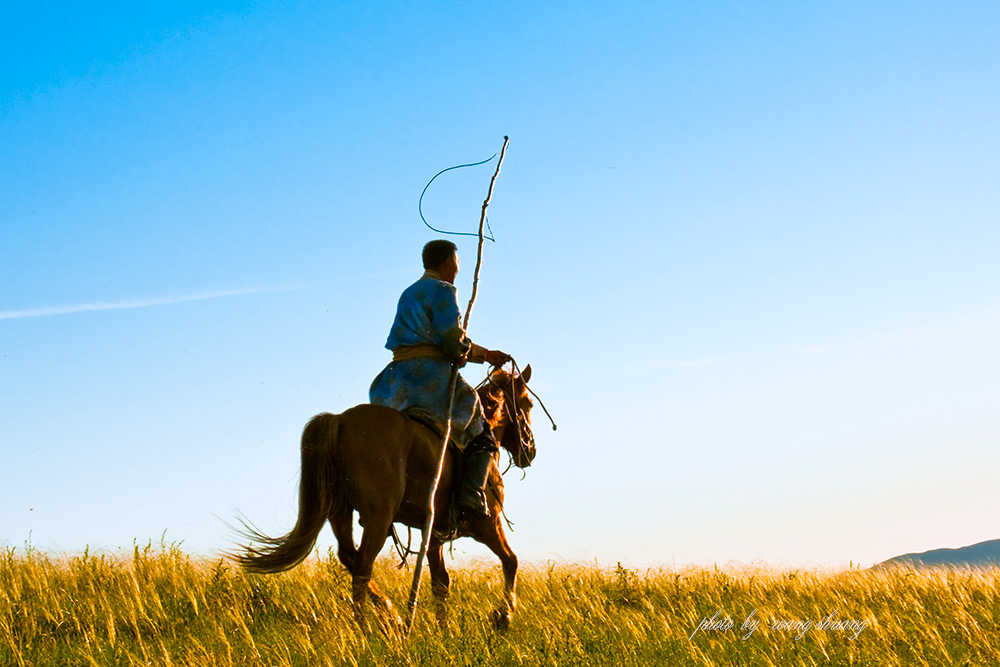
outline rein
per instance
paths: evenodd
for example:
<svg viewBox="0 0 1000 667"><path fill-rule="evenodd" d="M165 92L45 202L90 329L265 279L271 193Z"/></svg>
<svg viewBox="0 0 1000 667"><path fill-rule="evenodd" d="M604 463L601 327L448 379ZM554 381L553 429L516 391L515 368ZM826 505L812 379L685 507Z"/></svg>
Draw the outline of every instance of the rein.
<svg viewBox="0 0 1000 667"><path fill-rule="evenodd" d="M531 388L527 383L524 383L525 389L533 396L537 399L539 405L542 407L543 411L549 419L553 427L553 431L557 430L557 426L541 399ZM512 367L516 374L520 375L520 370L513 358L511 359ZM512 394L513 392L513 377L512 379Z"/></svg>
<svg viewBox="0 0 1000 667"><path fill-rule="evenodd" d="M408 527L408 536L406 545L404 547L393 523L390 528L390 534L393 540L395 548L401 559L400 563L396 569L403 569L408 563L408 556L420 553L410 548L412 540L412 529Z"/></svg>

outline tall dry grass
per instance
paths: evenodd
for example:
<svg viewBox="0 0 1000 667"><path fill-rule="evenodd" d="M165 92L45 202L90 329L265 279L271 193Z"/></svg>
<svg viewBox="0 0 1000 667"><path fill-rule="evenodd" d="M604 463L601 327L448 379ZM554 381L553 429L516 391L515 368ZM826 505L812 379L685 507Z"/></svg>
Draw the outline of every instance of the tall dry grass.
<svg viewBox="0 0 1000 667"><path fill-rule="evenodd" d="M510 631L501 636L490 628L489 611L503 596L499 566L452 567L452 610L447 632L435 624L428 581L412 636L403 642L372 628L361 630L352 619L348 577L335 558L314 556L291 572L275 576L248 575L227 562L190 557L175 546L146 547L121 557L104 553L55 558L31 549L0 552L0 665L448 665L764 665L782 667L813 665L1000 665L1000 601L997 571L803 571L698 569L635 571L584 565L522 566L519 581L519 607ZM405 605L411 574L380 560L375 577L397 605ZM855 623L849 628L817 626L822 619ZM760 622L752 634L746 620Z"/></svg>

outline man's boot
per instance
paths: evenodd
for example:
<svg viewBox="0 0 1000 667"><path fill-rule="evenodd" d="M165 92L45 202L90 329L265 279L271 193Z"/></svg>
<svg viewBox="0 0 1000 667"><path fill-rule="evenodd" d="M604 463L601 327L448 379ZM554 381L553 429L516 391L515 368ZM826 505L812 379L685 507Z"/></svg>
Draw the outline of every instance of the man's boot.
<svg viewBox="0 0 1000 667"><path fill-rule="evenodd" d="M462 472L456 505L460 513L469 517L486 517L490 515L485 494L485 490L490 468L495 454L498 450L497 442L488 428L486 431L470 443L463 455Z"/></svg>

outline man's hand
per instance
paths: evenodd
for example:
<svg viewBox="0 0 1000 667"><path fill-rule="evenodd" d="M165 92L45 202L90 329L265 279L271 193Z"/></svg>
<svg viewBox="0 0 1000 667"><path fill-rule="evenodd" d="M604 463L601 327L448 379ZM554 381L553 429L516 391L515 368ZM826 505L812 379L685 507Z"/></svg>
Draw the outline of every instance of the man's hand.
<svg viewBox="0 0 1000 667"><path fill-rule="evenodd" d="M488 350L485 354L485 360L493 366L495 367L499 367L511 360L511 356L503 352L496 350Z"/></svg>

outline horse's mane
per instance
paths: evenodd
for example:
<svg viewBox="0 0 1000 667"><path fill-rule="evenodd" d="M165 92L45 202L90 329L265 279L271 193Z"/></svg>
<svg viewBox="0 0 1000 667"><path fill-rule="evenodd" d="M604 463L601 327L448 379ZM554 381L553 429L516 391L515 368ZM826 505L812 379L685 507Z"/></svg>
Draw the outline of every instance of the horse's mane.
<svg viewBox="0 0 1000 667"><path fill-rule="evenodd" d="M494 370L490 375L477 389L486 420L491 428L496 428L504 418L506 410L503 392L503 387L510 382L510 374L503 370Z"/></svg>

